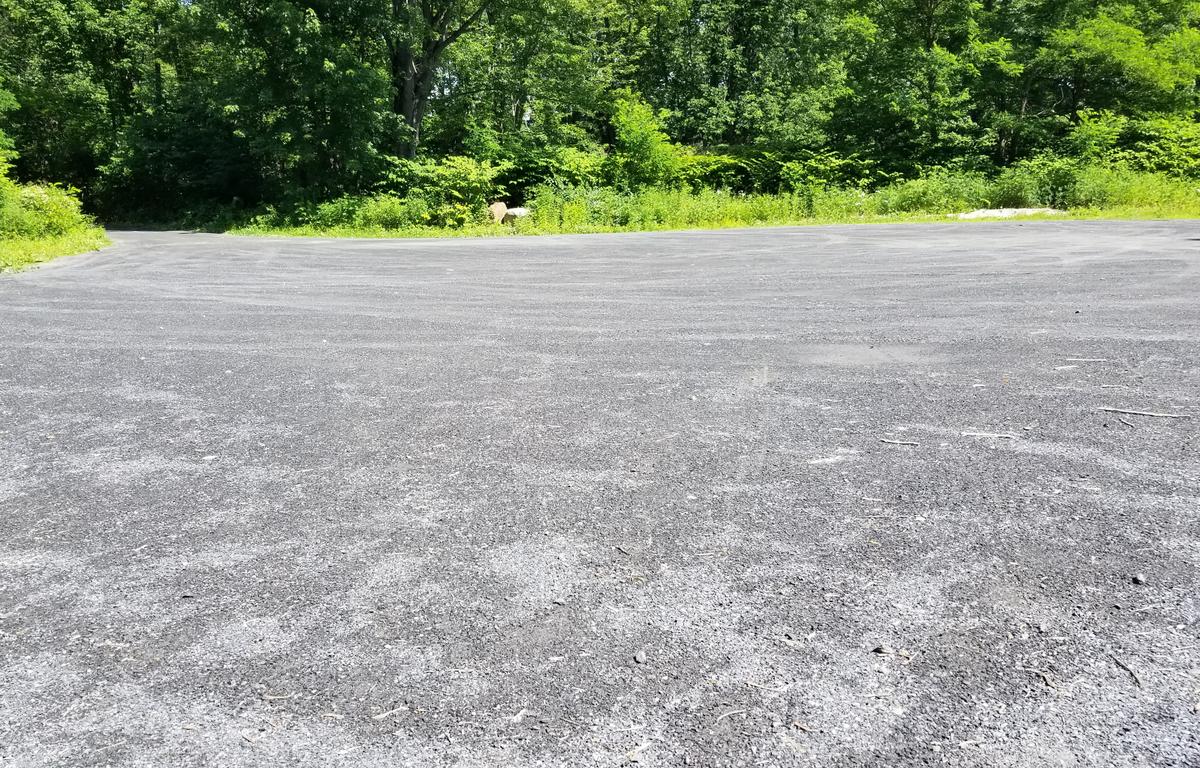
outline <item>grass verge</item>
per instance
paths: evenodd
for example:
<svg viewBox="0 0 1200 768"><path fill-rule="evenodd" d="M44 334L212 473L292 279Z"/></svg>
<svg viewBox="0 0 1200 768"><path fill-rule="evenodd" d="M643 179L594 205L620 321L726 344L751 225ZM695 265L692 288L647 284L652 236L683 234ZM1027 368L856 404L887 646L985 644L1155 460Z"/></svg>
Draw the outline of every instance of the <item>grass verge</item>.
<svg viewBox="0 0 1200 768"><path fill-rule="evenodd" d="M110 244L104 230L98 227L88 227L59 235L36 238L0 238L0 271L18 270L42 262L62 256L72 255L96 250Z"/></svg>
<svg viewBox="0 0 1200 768"><path fill-rule="evenodd" d="M983 222L1051 220L1055 221L1108 219L1129 220L1200 219L1200 209L1183 209L1167 207L1077 208L1054 215L1039 214L1005 218L986 218L959 220L951 214L918 213L889 215L879 214L833 217L776 217L752 219L722 218L657 222L641 222L622 225L580 224L550 226L534 221L520 221L511 225L473 224L455 228L419 226L393 228L350 226L327 227L254 225L230 229L229 234L288 237L364 238L465 238L664 231L710 230L763 227L862 224L941 223L967 225Z"/></svg>
<svg viewBox="0 0 1200 768"><path fill-rule="evenodd" d="M953 221L955 214L981 209L1011 208L1054 209L1058 212L1042 218L1115 219L1200 218L1200 180L1179 178L1109 165L1081 165L1072 161L1044 158L1017 164L990 178L980 173L936 169L921 178L898 181L874 190L811 184L776 193L738 193L713 189L657 188L623 191L608 187L544 185L533 188L527 196L528 215L507 226L479 223L486 218L484 197L468 205L451 196L444 199L415 188L403 196L383 193L368 197L346 197L297 209L288 215L273 211L253 218L239 233L343 237L462 237L514 234L555 234L728 228L791 225Z"/></svg>

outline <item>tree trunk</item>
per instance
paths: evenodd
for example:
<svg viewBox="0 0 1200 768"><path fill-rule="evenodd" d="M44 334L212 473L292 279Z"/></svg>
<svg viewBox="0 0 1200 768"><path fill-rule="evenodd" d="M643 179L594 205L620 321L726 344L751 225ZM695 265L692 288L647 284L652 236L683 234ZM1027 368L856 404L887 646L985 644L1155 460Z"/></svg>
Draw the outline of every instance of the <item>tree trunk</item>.
<svg viewBox="0 0 1200 768"><path fill-rule="evenodd" d="M392 108L394 113L401 118L407 130L407 135L401 138L396 149L398 154L407 158L415 158L420 146L422 125L433 90L435 74L446 49L479 21L493 0L484 0L452 29L450 25L450 7L436 8L426 2L421 2L419 11L410 0L392 0L393 20L399 23L418 13L427 32L419 50L409 41L397 35L388 40L389 65L392 89Z"/></svg>
<svg viewBox="0 0 1200 768"><path fill-rule="evenodd" d="M419 105L420 97L418 91L418 65L409 47L404 45L394 45L390 53L391 58L390 65L392 88L392 111L401 118L407 130L407 135L401 137L395 151L402 157L411 158L415 157L419 148L421 122Z"/></svg>

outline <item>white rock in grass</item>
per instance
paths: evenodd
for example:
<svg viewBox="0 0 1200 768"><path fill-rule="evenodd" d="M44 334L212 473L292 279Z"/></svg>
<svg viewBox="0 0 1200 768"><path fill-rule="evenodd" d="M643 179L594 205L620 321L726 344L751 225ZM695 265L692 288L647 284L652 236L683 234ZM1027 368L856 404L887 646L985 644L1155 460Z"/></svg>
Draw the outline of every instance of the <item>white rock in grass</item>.
<svg viewBox="0 0 1200 768"><path fill-rule="evenodd" d="M1010 218L1019 216L1040 215L1063 215L1065 211L1049 208L1001 208L997 209L980 209L969 212L954 214L949 214L949 217L965 220L989 218Z"/></svg>
<svg viewBox="0 0 1200 768"><path fill-rule="evenodd" d="M503 223L513 223L519 218L525 217L529 215L529 210L523 207L508 208L503 218Z"/></svg>

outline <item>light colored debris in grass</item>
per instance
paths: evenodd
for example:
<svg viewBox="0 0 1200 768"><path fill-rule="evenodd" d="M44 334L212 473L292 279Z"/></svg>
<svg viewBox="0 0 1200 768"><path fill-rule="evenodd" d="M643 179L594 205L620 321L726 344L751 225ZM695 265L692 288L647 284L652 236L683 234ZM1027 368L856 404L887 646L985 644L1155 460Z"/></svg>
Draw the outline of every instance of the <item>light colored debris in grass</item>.
<svg viewBox="0 0 1200 768"><path fill-rule="evenodd" d="M1066 211L1049 208L996 208L992 209L978 209L973 211L955 214L948 214L948 217L963 220L986 219L994 218L1001 219L1037 215L1065 215Z"/></svg>

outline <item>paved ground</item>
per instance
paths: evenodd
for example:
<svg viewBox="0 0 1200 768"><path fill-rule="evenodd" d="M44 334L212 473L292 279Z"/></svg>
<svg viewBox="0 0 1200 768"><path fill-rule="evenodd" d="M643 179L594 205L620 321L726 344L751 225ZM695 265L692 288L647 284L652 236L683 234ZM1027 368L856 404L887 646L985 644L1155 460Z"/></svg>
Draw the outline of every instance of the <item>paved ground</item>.
<svg viewBox="0 0 1200 768"><path fill-rule="evenodd" d="M0 765L9 766L588 766L761 765L1194 766L1200 764L1200 223L1006 223L426 242L260 240L207 235L117 234L115 248L0 279ZM1102 406L1192 416L1191 420L1112 414Z"/></svg>

